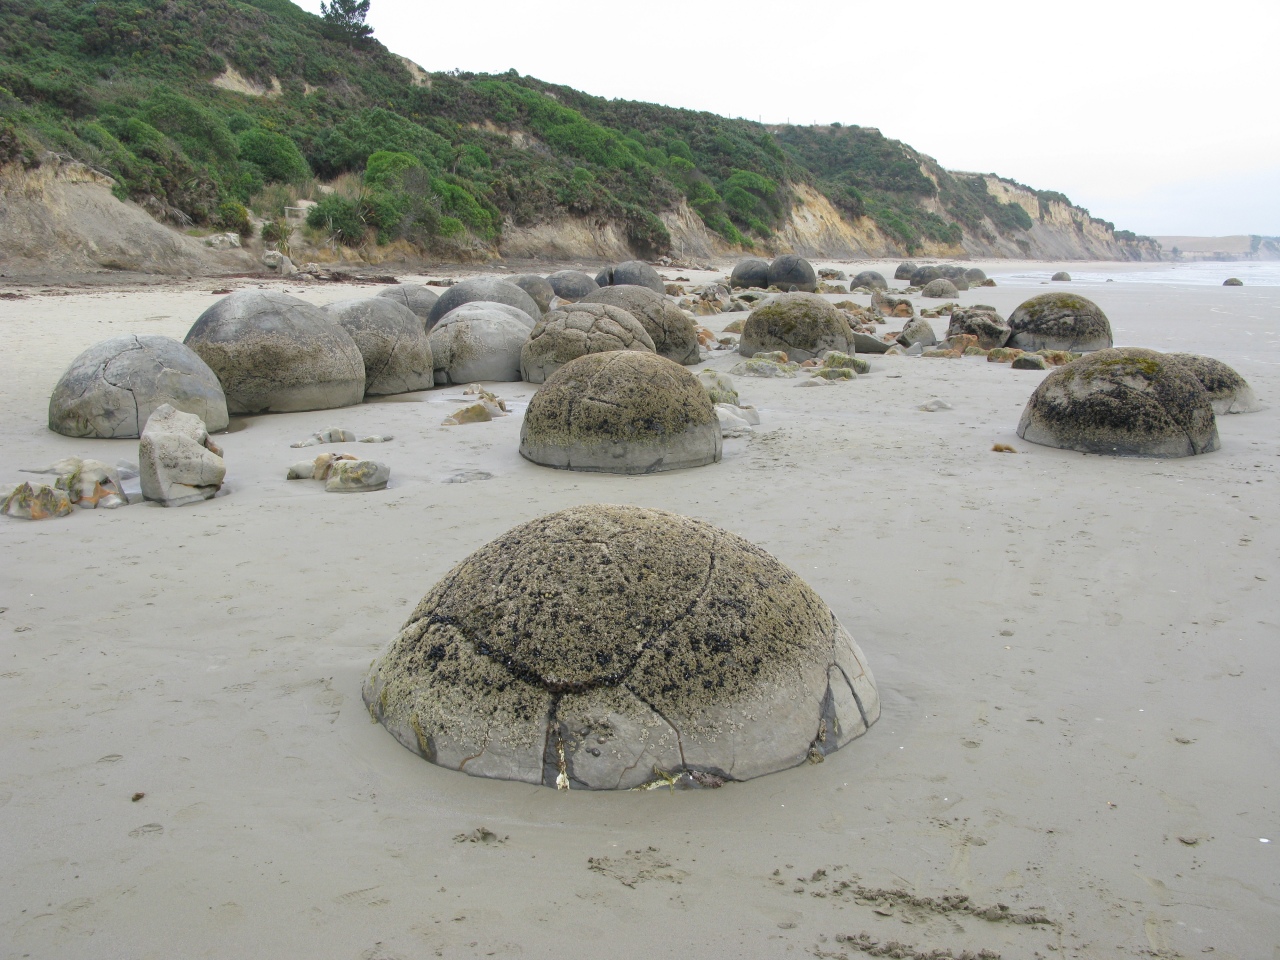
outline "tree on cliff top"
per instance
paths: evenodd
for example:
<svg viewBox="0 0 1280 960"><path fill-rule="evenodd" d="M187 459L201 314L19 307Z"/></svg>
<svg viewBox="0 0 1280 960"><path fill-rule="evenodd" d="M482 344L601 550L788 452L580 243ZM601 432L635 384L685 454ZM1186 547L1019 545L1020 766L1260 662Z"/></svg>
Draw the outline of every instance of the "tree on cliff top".
<svg viewBox="0 0 1280 960"><path fill-rule="evenodd" d="M365 23L370 7L370 0L332 0L331 4L322 1L320 5L322 15L328 29L335 38L354 44L361 42L372 36L373 28Z"/></svg>

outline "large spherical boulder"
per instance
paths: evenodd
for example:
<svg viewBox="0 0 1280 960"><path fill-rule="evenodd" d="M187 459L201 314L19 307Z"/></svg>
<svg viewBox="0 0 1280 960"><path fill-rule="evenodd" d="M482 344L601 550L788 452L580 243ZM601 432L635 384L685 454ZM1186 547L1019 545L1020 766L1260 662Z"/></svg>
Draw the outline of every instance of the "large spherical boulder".
<svg viewBox="0 0 1280 960"><path fill-rule="evenodd" d="M406 307L423 322L424 334L428 328L431 311L439 298L438 294L421 284L404 283L388 287L379 292L377 296L389 299Z"/></svg>
<svg viewBox="0 0 1280 960"><path fill-rule="evenodd" d="M1065 271L1058 271L1051 276L1051 281L1060 282L1068 282L1072 280L1071 275Z"/></svg>
<svg viewBox="0 0 1280 960"><path fill-rule="evenodd" d="M881 273L871 270L859 272L850 282L850 288L865 287L874 290L887 290L888 286L887 281Z"/></svg>
<svg viewBox="0 0 1280 960"><path fill-rule="evenodd" d="M139 438L152 411L164 404L201 418L210 433L227 429L228 409L223 389L212 369L191 349L171 338L151 335L124 335L111 338L85 350L74 360L55 386L49 402L48 424L51 430L69 437L104 438Z"/></svg>
<svg viewBox="0 0 1280 960"><path fill-rule="evenodd" d="M551 308L551 301L555 296L555 292L551 285L545 277L534 274L512 276L511 282L526 292L535 302L544 315Z"/></svg>
<svg viewBox="0 0 1280 960"><path fill-rule="evenodd" d="M913 274L918 268L917 264L907 261L899 264L894 273L894 279L910 281Z"/></svg>
<svg viewBox="0 0 1280 960"><path fill-rule="evenodd" d="M816 271L808 260L796 255L783 255L773 260L769 267L768 280L769 286L775 286L784 291L792 291L793 286L797 292L817 292L817 278Z"/></svg>
<svg viewBox="0 0 1280 960"><path fill-rule="evenodd" d="M958 290L953 281L943 278L937 278L926 284L921 292L922 297L938 299L948 299L958 296Z"/></svg>
<svg viewBox="0 0 1280 960"><path fill-rule="evenodd" d="M742 288L767 288L769 284L769 262L765 260L756 258L749 258L739 261L733 268L730 279L730 286L735 289Z"/></svg>
<svg viewBox="0 0 1280 960"><path fill-rule="evenodd" d="M645 287L661 295L665 294L665 284L655 269L650 265L642 261L631 260L603 269L595 278L598 285L602 288L614 285L624 285Z"/></svg>
<svg viewBox="0 0 1280 960"><path fill-rule="evenodd" d="M1104 349L1055 369L1039 384L1025 408L1016 432L1027 441L1048 446L1100 454L1174 458L1210 452L1219 448L1216 421L1208 393L1183 364L1155 351L1138 348Z"/></svg>
<svg viewBox="0 0 1280 960"><path fill-rule="evenodd" d="M1257 412L1263 408L1249 384L1240 374L1228 365L1213 358L1193 354L1173 353L1166 355L1167 362L1176 363L1188 371L1206 390L1216 415Z"/></svg>
<svg viewBox="0 0 1280 960"><path fill-rule="evenodd" d="M844 314L820 296L812 293L789 293L776 296L751 312L744 323L739 348L741 354L750 357L759 352L786 351L789 360L801 362L830 349L852 354L852 330Z"/></svg>
<svg viewBox="0 0 1280 960"><path fill-rule="evenodd" d="M558 298L574 303L600 288L599 284L590 276L580 271L570 270L563 270L552 274L547 279Z"/></svg>
<svg viewBox="0 0 1280 960"><path fill-rule="evenodd" d="M1012 333L1007 345L1029 351L1044 349L1087 352L1109 348L1114 344L1109 319L1095 303L1079 295L1060 293L1047 293L1029 299L1016 308L1009 318Z"/></svg>
<svg viewBox="0 0 1280 960"><path fill-rule="evenodd" d="M403 745L434 764L479 776L575 789L629 789L656 780L655 770L693 786L745 780L819 759L864 733L880 714L878 694L865 657L825 603L799 576L761 548L710 524L657 509L592 503L563 510L520 525L473 553L430 590L366 677L362 694L371 712Z"/></svg>
<svg viewBox="0 0 1280 960"><path fill-rule="evenodd" d="M428 337L434 364L434 382L438 385L461 384L486 381L511 382L520 381L520 353L532 329L527 325L525 312L500 303L477 301L463 304L444 316L432 329Z"/></svg>
<svg viewBox="0 0 1280 960"><path fill-rule="evenodd" d="M977 347L988 350L1005 346L1012 332L1008 323L992 306L976 305L970 308L955 308L951 313L949 326L946 333L946 338L962 335L972 335L978 338Z"/></svg>
<svg viewBox="0 0 1280 960"><path fill-rule="evenodd" d="M587 296L580 302L604 304L625 309L640 322L651 338L658 354L683 365L699 363L700 356L696 325L692 319L667 298L646 287L622 285L606 287Z"/></svg>
<svg viewBox="0 0 1280 960"><path fill-rule="evenodd" d="M965 278L966 270L964 266L957 264L942 264L938 267L941 277L953 281L961 280Z"/></svg>
<svg viewBox="0 0 1280 960"><path fill-rule="evenodd" d="M985 273L981 268L972 267L965 270L964 275L965 280L971 284L980 283L988 279Z"/></svg>
<svg viewBox="0 0 1280 960"><path fill-rule="evenodd" d="M189 330L184 342L216 373L225 393L229 414L253 414L328 409L361 403L365 388L365 367L363 357L349 334L317 307L284 293L243 289L221 299L206 310Z"/></svg>
<svg viewBox="0 0 1280 960"><path fill-rule="evenodd" d="M648 352L622 351L586 355L570 361L553 374L531 399L521 429L520 454L532 462L562 469L629 474L651 473L705 465L720 461L722 441L718 419L708 396L694 375L676 363Z"/></svg>
<svg viewBox="0 0 1280 960"><path fill-rule="evenodd" d="M461 305L472 302L502 303L519 309L527 315L530 328L541 318L542 312L535 301L522 289L505 278L495 277L480 277L467 280L450 287L438 300L431 310L427 326L429 332L444 316Z"/></svg>
<svg viewBox="0 0 1280 960"><path fill-rule="evenodd" d="M588 354L625 350L654 351L653 341L639 321L626 310L600 303L579 303L566 305L547 314L534 328L521 350L520 367L522 379L531 383L541 384L552 374L569 361Z"/></svg>
<svg viewBox="0 0 1280 960"><path fill-rule="evenodd" d="M917 268L912 273L909 279L909 285L922 288L932 281L942 277L941 271L938 266L926 265Z"/></svg>
<svg viewBox="0 0 1280 960"><path fill-rule="evenodd" d="M361 353L365 367L365 396L383 396L430 389L434 386L432 353L422 319L396 299L380 295L375 297L340 301L326 306L324 311L349 333Z"/></svg>

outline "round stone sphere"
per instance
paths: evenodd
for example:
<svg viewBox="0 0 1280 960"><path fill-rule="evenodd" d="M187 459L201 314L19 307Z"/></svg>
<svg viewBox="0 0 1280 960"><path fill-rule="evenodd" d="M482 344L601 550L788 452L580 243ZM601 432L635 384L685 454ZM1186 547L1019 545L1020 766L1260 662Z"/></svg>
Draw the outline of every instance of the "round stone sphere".
<svg viewBox="0 0 1280 960"><path fill-rule="evenodd" d="M563 270L552 274L547 279L558 298L574 303L600 288L599 284L590 276L580 271L570 270Z"/></svg>
<svg viewBox="0 0 1280 960"><path fill-rule="evenodd" d="M555 291L544 276L530 274L513 276L509 280L524 291L532 298L544 314L551 309L551 302L555 295Z"/></svg>
<svg viewBox="0 0 1280 960"><path fill-rule="evenodd" d="M1029 299L1016 308L1008 319L1012 333L1007 345L1029 351L1044 349L1086 352L1110 348L1113 344L1112 330L1108 318L1095 303L1079 295L1063 293L1046 293Z"/></svg>
<svg viewBox="0 0 1280 960"><path fill-rule="evenodd" d="M1127 456L1174 458L1210 452L1219 448L1215 414L1207 391L1182 363L1164 354L1140 348L1103 349L1054 370L1041 382L1026 405L1016 432L1028 442L1091 453Z"/></svg>
<svg viewBox="0 0 1280 960"><path fill-rule="evenodd" d="M866 732L881 713L876 686L862 651L820 597L793 571L749 541L707 523L657 509L590 503L553 513L515 527L469 556L430 590L365 678L362 695L370 711L403 745L429 762L467 774L572 789L628 789L656 781L655 769L692 786L745 780L817 760Z"/></svg>
<svg viewBox="0 0 1280 960"><path fill-rule="evenodd" d="M520 367L522 379L528 382L539 384L570 360L589 354L623 350L653 351L653 341L638 320L624 309L599 303L580 302L566 305L547 314L534 328L521 350Z"/></svg>
<svg viewBox="0 0 1280 960"><path fill-rule="evenodd" d="M647 287L660 296L667 293L667 284L663 283L657 271L642 260L627 260L608 269L608 283L601 283L598 275L594 280L602 287Z"/></svg>
<svg viewBox="0 0 1280 960"><path fill-rule="evenodd" d="M800 362L817 356L825 350L853 353L853 332L844 314L819 295L810 293L789 293L775 296L751 312L744 323L738 351L747 358L759 352L785 351L791 361Z"/></svg>
<svg viewBox="0 0 1280 960"><path fill-rule="evenodd" d="M520 380L520 358L521 350L531 331L526 313L505 303L474 301L460 305L441 318L428 335L434 367L435 385L463 384L475 382L512 382Z"/></svg>
<svg viewBox="0 0 1280 960"><path fill-rule="evenodd" d="M224 389L229 413L246 415L336 408L361 403L365 388L364 359L350 335L319 308L284 293L242 289L216 302L197 319L183 341L212 369Z"/></svg>
<svg viewBox="0 0 1280 960"><path fill-rule="evenodd" d="M958 297L958 290L954 282L945 278L938 278L926 284L921 292L922 296L928 298L943 299Z"/></svg>
<svg viewBox="0 0 1280 960"><path fill-rule="evenodd" d="M938 268L941 276L946 279L954 281L965 278L966 268L958 264L941 264Z"/></svg>
<svg viewBox="0 0 1280 960"><path fill-rule="evenodd" d="M652 340L658 354L683 365L696 364L701 360L695 322L666 297L646 287L630 285L616 285L602 288L584 298L581 303L605 304L626 310L640 322Z"/></svg>
<svg viewBox="0 0 1280 960"><path fill-rule="evenodd" d="M756 258L749 258L740 261L735 265L731 273L730 284L731 288L767 288L769 284L769 262L765 260Z"/></svg>
<svg viewBox="0 0 1280 960"><path fill-rule="evenodd" d="M1058 271L1051 276L1051 281L1064 282L1068 282L1072 279L1070 274L1065 271Z"/></svg>
<svg viewBox="0 0 1280 960"><path fill-rule="evenodd" d="M325 306L325 312L351 336L362 356L365 367L365 396L383 396L430 389L434 386L432 353L422 320L398 299L379 295L371 298L359 298L336 302Z"/></svg>
<svg viewBox="0 0 1280 960"><path fill-rule="evenodd" d="M860 286L875 290L887 290L888 286L887 282L883 275L877 271L869 270L858 273L850 282L850 290Z"/></svg>
<svg viewBox="0 0 1280 960"><path fill-rule="evenodd" d="M435 292L420 284L406 283L388 287L379 292L376 296L390 299L406 307L422 321L425 334L430 314L439 297Z"/></svg>
<svg viewBox="0 0 1280 960"><path fill-rule="evenodd" d="M1223 282L1223 286L1227 286L1238 287L1243 286L1243 282L1238 278L1229 278Z"/></svg>
<svg viewBox="0 0 1280 960"><path fill-rule="evenodd" d="M652 353L633 351L588 354L570 361L554 373L531 398L521 428L520 454L532 462L561 469L628 474L646 474L706 465L721 460L722 442L719 421L708 395L694 375L678 364Z"/></svg>
<svg viewBox="0 0 1280 960"><path fill-rule="evenodd" d="M784 292L790 292L793 285L798 292L817 292L817 274L809 261L797 255L783 255L773 260L769 267L768 285L777 287Z"/></svg>
<svg viewBox="0 0 1280 960"><path fill-rule="evenodd" d="M965 270L964 277L971 284L984 282L987 278L985 272L979 268L973 267Z"/></svg>
<svg viewBox="0 0 1280 960"><path fill-rule="evenodd" d="M121 335L102 342L82 352L61 376L50 397L48 420L50 430L69 437L100 438L138 438L152 411L166 403L180 411L201 417L210 433L227 429L228 411L223 389L212 369L192 350L172 338L150 335Z"/></svg>
<svg viewBox="0 0 1280 960"><path fill-rule="evenodd" d="M541 318L542 312L535 301L520 287L502 277L478 277L461 282L447 289L432 308L428 318L427 328L428 332L447 314L461 305L472 302L496 302L517 308L527 315L530 328Z"/></svg>
<svg viewBox="0 0 1280 960"><path fill-rule="evenodd" d="M904 280L909 281L918 267L914 262L907 261L899 264L895 271L894 276L894 280Z"/></svg>
<svg viewBox="0 0 1280 960"><path fill-rule="evenodd" d="M1264 408L1250 385L1240 374L1228 365L1216 359L1199 355L1180 353L1165 354L1167 361L1180 365L1199 381L1206 391L1216 415L1256 412Z"/></svg>
<svg viewBox="0 0 1280 960"><path fill-rule="evenodd" d="M909 279L909 285L922 288L930 282L943 276L939 267L931 265L926 265L917 268L913 271Z"/></svg>

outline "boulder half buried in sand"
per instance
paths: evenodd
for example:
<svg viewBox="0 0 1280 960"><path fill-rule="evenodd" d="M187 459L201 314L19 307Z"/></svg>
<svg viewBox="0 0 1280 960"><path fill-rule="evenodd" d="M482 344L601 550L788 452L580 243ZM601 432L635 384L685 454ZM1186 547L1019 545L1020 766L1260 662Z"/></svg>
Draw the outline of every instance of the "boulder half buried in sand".
<svg viewBox="0 0 1280 960"><path fill-rule="evenodd" d="M648 352L619 351L586 355L570 361L554 373L530 400L521 428L520 455L532 462L561 469L628 474L644 474L706 465L720 460L722 449L720 426L707 392L692 373L676 363Z"/></svg>
<svg viewBox="0 0 1280 960"><path fill-rule="evenodd" d="M814 293L817 289L817 275L811 263L802 257L795 255L783 255L773 260L769 267L768 278L769 286L775 286L784 291L791 291L794 286L796 291Z"/></svg>
<svg viewBox="0 0 1280 960"><path fill-rule="evenodd" d="M444 316L432 329L428 336L434 367L434 380L437 385L463 384L486 381L520 381L520 354L531 330L522 311L501 303L476 301L463 304Z"/></svg>
<svg viewBox="0 0 1280 960"><path fill-rule="evenodd" d="M65 436L99 438L138 438L151 412L164 403L200 417L212 432L225 430L228 424L227 401L216 373L189 347L168 337L151 335L122 335L103 341L81 353L62 376L51 394L48 421L50 429Z"/></svg>
<svg viewBox="0 0 1280 960"><path fill-rule="evenodd" d="M852 353L852 329L844 314L818 294L797 292L779 295L753 310L744 323L738 350L747 357L760 352L784 351L791 360L799 362L816 357L829 348Z"/></svg>
<svg viewBox="0 0 1280 960"><path fill-rule="evenodd" d="M527 318L527 324L530 328L541 318L542 312L535 300L520 287L504 278L496 277L477 277L455 284L439 297L428 314L427 331L431 330L449 313L462 305L475 302L501 303L521 311Z"/></svg>
<svg viewBox="0 0 1280 960"><path fill-rule="evenodd" d="M1172 353L1166 355L1167 360L1183 366L1205 388L1216 415L1234 414L1255 412L1263 408L1249 384L1241 375L1228 365L1216 359L1194 354Z"/></svg>
<svg viewBox="0 0 1280 960"><path fill-rule="evenodd" d="M1007 321L1012 332L1006 346L1032 351L1043 349L1072 351L1082 353L1110 348L1113 343L1112 332L1108 318L1096 304L1086 298L1074 294L1046 293L1029 299L1016 308Z"/></svg>
<svg viewBox="0 0 1280 960"><path fill-rule="evenodd" d="M875 685L862 653L822 599L798 576L758 546L706 523L659 510L593 503L560 511L518 526L466 558L428 593L365 679L363 694L370 711L403 745L433 763L473 775L576 789L629 789L653 782L710 785L748 779L819 759L865 732L881 712Z"/></svg>
<svg viewBox="0 0 1280 960"><path fill-rule="evenodd" d="M522 380L539 385L567 362L583 355L623 350L653 351L653 341L639 321L629 312L621 308L600 303L579 302L565 305L549 313L536 325L521 349L520 368Z"/></svg>
<svg viewBox="0 0 1280 960"><path fill-rule="evenodd" d="M434 385L433 360L428 338L421 319L402 303L386 296L338 301L326 306L324 311L351 336L362 356L365 367L365 396L384 396L431 389Z"/></svg>
<svg viewBox="0 0 1280 960"><path fill-rule="evenodd" d="M424 333L432 309L440 296L422 284L402 283L382 289L376 296L389 299L407 308L424 323Z"/></svg>
<svg viewBox="0 0 1280 960"><path fill-rule="evenodd" d="M758 288L763 289L769 287L769 261L757 258L749 258L739 261L733 268L730 279L730 286L735 289L746 288Z"/></svg>
<svg viewBox="0 0 1280 960"><path fill-rule="evenodd" d="M638 320L652 340L655 352L677 363L687 365L699 363L700 353L696 327L692 319L667 298L647 288L633 285L615 285L602 288L582 299L582 303L603 304L624 309Z"/></svg>
<svg viewBox="0 0 1280 960"><path fill-rule="evenodd" d="M1029 399L1016 432L1028 442L1091 453L1130 456L1175 458L1210 452L1219 448L1215 417L1208 393L1182 362L1155 351L1138 348L1101 350L1058 368L1046 376Z"/></svg>

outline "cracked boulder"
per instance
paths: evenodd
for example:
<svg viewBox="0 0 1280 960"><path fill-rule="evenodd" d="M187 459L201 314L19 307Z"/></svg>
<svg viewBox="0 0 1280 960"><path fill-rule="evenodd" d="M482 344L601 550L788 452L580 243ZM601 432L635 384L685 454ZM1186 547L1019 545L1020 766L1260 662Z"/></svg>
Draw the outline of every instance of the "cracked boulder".
<svg viewBox="0 0 1280 960"><path fill-rule="evenodd" d="M706 465L721 460L722 444L720 428L711 400L697 378L683 367L653 353L634 351L589 354L570 361L550 376L529 402L521 429L520 454L531 462L560 469L627 474L646 474Z"/></svg>
<svg viewBox="0 0 1280 960"><path fill-rule="evenodd" d="M325 312L351 336L362 356L365 368L365 396L384 396L431 389L434 385L433 362L429 340L421 319L402 303L380 295L376 297L346 300L326 305Z"/></svg>
<svg viewBox="0 0 1280 960"><path fill-rule="evenodd" d="M434 380L437 385L462 384L485 381L520 381L520 354L532 327L523 311L498 302L475 301L463 304L444 316L432 329L428 337L434 364Z"/></svg>
<svg viewBox="0 0 1280 960"><path fill-rule="evenodd" d="M574 303L599 289L599 285L594 278L580 271L572 270L562 270L548 276L547 280L558 298Z"/></svg>
<svg viewBox="0 0 1280 960"><path fill-rule="evenodd" d="M1005 346L1012 332L1008 323L992 307L977 305L970 308L954 308L950 315L950 323L945 335L947 339L963 335L971 335L977 338L977 346L987 350Z"/></svg>
<svg viewBox="0 0 1280 960"><path fill-rule="evenodd" d="M535 327L521 349L520 368L522 379L531 383L540 384L569 361L581 356L612 351L629 350L653 352L653 341L639 321L629 311L605 304L580 302L566 305L547 314Z"/></svg>
<svg viewBox="0 0 1280 960"><path fill-rule="evenodd" d="M799 362L819 356L823 352L831 349L853 353L852 329L844 314L821 296L813 293L796 292L778 295L752 311L745 321L738 351L748 357L760 352L784 351L791 360Z"/></svg>
<svg viewBox="0 0 1280 960"><path fill-rule="evenodd" d="M64 373L51 394L48 421L50 429L65 436L96 438L138 438L151 413L163 403L199 416L213 432L225 430L228 424L227 402L216 374L198 355L182 343L167 337L150 335L124 335L108 339L81 353Z"/></svg>
<svg viewBox="0 0 1280 960"><path fill-rule="evenodd" d="M542 317L542 311L534 299L519 286L502 277L477 277L455 284L439 297L429 313L426 328L429 332L452 311L463 305L475 302L498 303L512 307L523 313L530 328Z"/></svg>
<svg viewBox="0 0 1280 960"><path fill-rule="evenodd" d="M784 291L793 291L813 293L817 291L817 274L811 263L802 257L795 255L784 255L772 260L768 273L768 285Z"/></svg>
<svg viewBox="0 0 1280 960"><path fill-rule="evenodd" d="M1016 433L1025 440L1042 445L1107 455L1175 458L1211 452L1219 448L1216 420L1209 394L1178 358L1142 348L1102 349L1056 369L1042 380L1025 407Z"/></svg>
<svg viewBox="0 0 1280 960"><path fill-rule="evenodd" d="M222 485L226 471L220 448L212 441L202 421L196 416L178 411L166 404L161 406L152 414L144 428L139 447L139 474L143 497L168 507L179 506L214 497Z"/></svg>
<svg viewBox="0 0 1280 960"><path fill-rule="evenodd" d="M194 323L184 341L211 368L224 388L229 413L246 415L328 409L361 403L365 388L365 369L362 355L350 335L319 308L285 293L244 289L224 297L205 311Z"/></svg>
<svg viewBox="0 0 1280 960"><path fill-rule="evenodd" d="M660 276L652 266L642 261L634 260L603 268L594 279L601 288L614 285L624 285L645 287L660 295L665 295L665 284Z"/></svg>
<svg viewBox="0 0 1280 960"><path fill-rule="evenodd" d="M582 303L603 304L625 310L638 320L653 341L655 352L682 365L696 364L701 360L696 328L693 320L665 296L646 287L634 285L615 285L603 288L583 298Z"/></svg>
<svg viewBox="0 0 1280 960"><path fill-rule="evenodd" d="M1032 351L1044 349L1068 351L1082 353L1111 348L1113 344L1112 329L1104 312L1093 302L1076 294L1046 293L1029 299L1014 310L1008 321L1011 331L1007 346Z"/></svg>
<svg viewBox="0 0 1280 960"><path fill-rule="evenodd" d="M865 732L880 714L877 690L862 652L825 603L802 579L760 547L709 524L660 510L590 503L522 524L473 553L432 588L367 676L362 693L370 711L404 746L435 764L479 776L575 789L627 789L682 776L695 783L748 779L820 759Z"/></svg>
<svg viewBox="0 0 1280 960"><path fill-rule="evenodd" d="M440 297L422 284L402 283L382 289L376 296L389 299L407 308L422 321L425 333L431 310Z"/></svg>

